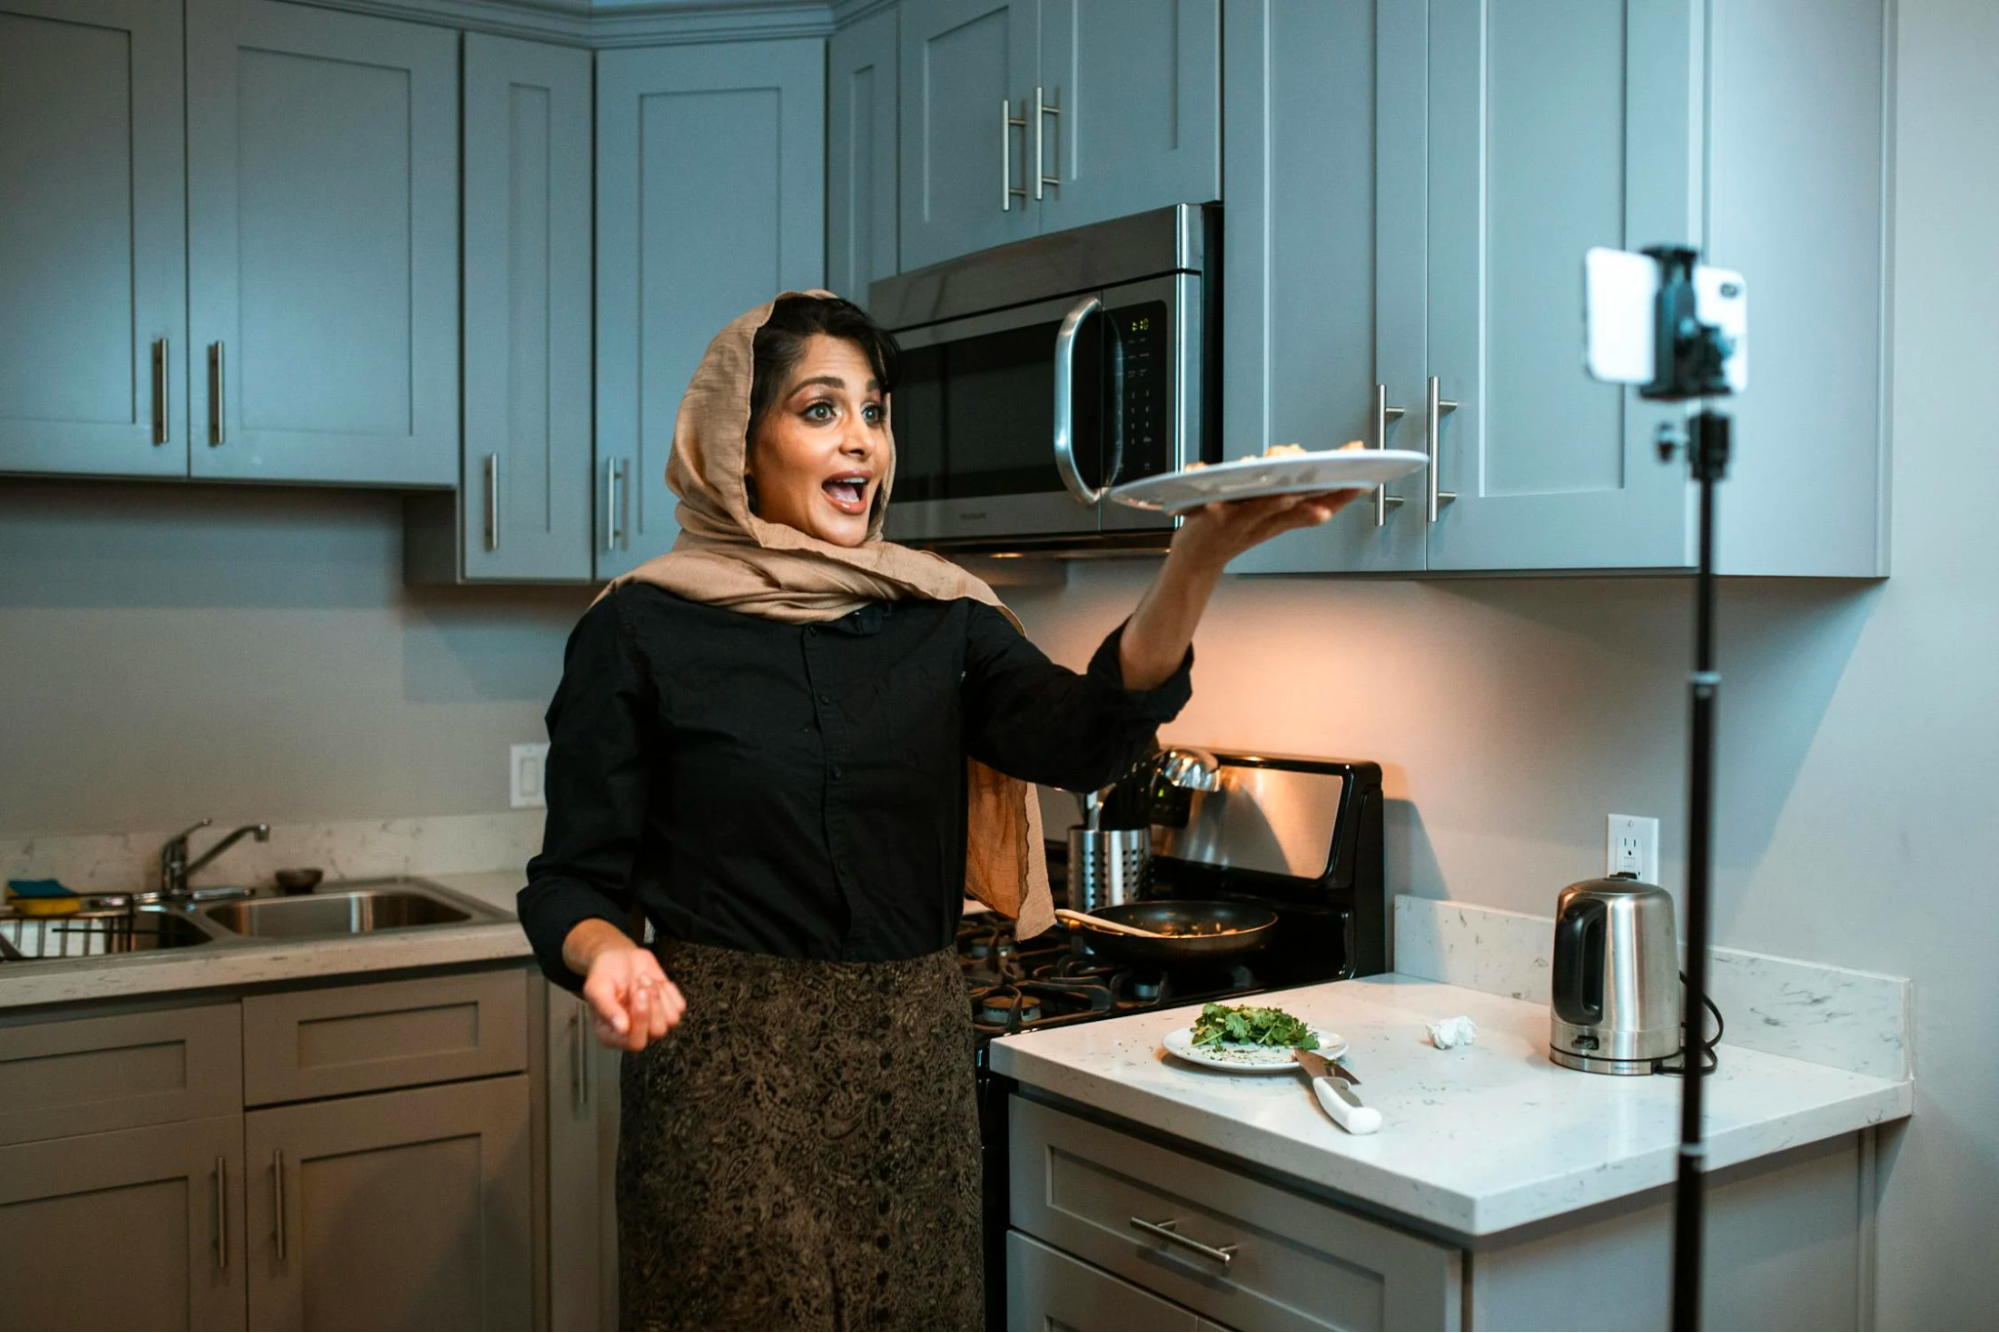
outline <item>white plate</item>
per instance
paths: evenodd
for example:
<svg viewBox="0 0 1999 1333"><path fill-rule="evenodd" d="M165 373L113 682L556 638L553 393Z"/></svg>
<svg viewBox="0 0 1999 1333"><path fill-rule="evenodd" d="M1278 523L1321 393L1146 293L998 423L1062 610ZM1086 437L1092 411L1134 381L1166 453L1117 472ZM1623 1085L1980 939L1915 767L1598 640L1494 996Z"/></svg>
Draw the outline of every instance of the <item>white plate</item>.
<svg viewBox="0 0 1999 1333"><path fill-rule="evenodd" d="M1219 1046L1194 1046L1191 1026L1176 1029L1166 1034L1162 1042L1169 1053L1188 1062L1235 1072L1261 1073L1294 1070L1298 1067L1289 1048L1230 1043ZM1337 1058L1347 1050L1347 1042L1337 1034L1314 1026L1312 1030L1319 1040L1318 1052L1328 1058Z"/></svg>
<svg viewBox="0 0 1999 1333"><path fill-rule="evenodd" d="M1323 451L1270 458L1256 457L1148 477L1116 487L1110 493L1110 499L1140 509L1176 511L1219 500L1237 500L1284 494L1307 494L1352 489L1370 489L1415 472L1427 464L1426 454L1405 450L1360 449Z"/></svg>

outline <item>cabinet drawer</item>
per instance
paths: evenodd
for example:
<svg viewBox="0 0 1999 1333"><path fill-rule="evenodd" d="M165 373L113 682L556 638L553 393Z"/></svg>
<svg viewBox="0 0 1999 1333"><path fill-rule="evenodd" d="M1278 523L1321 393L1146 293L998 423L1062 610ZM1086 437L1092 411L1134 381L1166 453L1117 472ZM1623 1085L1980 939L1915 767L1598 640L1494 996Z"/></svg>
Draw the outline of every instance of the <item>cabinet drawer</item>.
<svg viewBox="0 0 1999 1333"><path fill-rule="evenodd" d="M1077 1329L1100 1330L1183 1330L1192 1333L1203 1325L1193 1313L1049 1247L1015 1230L1007 1234L1007 1328L1013 1330Z"/></svg>
<svg viewBox="0 0 1999 1333"><path fill-rule="evenodd" d="M526 973L511 970L257 996L243 1000L245 1102L253 1106L521 1071L526 1067Z"/></svg>
<svg viewBox="0 0 1999 1333"><path fill-rule="evenodd" d="M241 1109L242 1079L239 1010L233 1003L141 1013L0 1026L0 1145L238 1113Z"/></svg>
<svg viewBox="0 0 1999 1333"><path fill-rule="evenodd" d="M1377 1223L1306 1195L1265 1183L1017 1096L1011 1103L1010 1219L1013 1226L1223 1324L1241 1328L1455 1329L1461 1326L1461 1255L1454 1248Z"/></svg>

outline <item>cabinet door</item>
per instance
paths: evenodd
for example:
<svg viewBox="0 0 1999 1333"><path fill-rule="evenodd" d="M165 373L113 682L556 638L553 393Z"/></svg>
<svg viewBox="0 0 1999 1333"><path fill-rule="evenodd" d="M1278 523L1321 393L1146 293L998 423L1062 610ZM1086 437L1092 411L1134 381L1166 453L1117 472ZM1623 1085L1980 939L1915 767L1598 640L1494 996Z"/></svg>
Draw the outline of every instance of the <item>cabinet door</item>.
<svg viewBox="0 0 1999 1333"><path fill-rule="evenodd" d="M187 0L188 178L192 447L194 477L421 486L454 486L459 459L458 35L445 29L259 0Z"/></svg>
<svg viewBox="0 0 1999 1333"><path fill-rule="evenodd" d="M246 1326L243 1188L243 1118L232 1115L0 1148L0 1227L5 1227L8 1277L0 1286L0 1328L242 1329Z"/></svg>
<svg viewBox="0 0 1999 1333"><path fill-rule="evenodd" d="M1031 199L1032 102L1037 74L1037 0L910 0L901 7L901 187L900 270L906 271L1031 235L1040 227Z"/></svg>
<svg viewBox="0 0 1999 1333"><path fill-rule="evenodd" d="M827 288L865 307L871 282L897 272L898 182L897 156L898 10L890 6L835 32L829 41L828 129Z"/></svg>
<svg viewBox="0 0 1999 1333"><path fill-rule="evenodd" d="M591 393L591 57L588 51L476 34L466 35L464 55L464 447L459 495L462 567L467 580L588 580L592 574Z"/></svg>
<svg viewBox="0 0 1999 1333"><path fill-rule="evenodd" d="M680 399L710 340L727 322L782 292L819 287L824 273L824 43L817 38L602 52L598 63L597 390L599 526L595 547L598 576L611 578L670 548L678 531L665 474Z"/></svg>
<svg viewBox="0 0 1999 1333"><path fill-rule="evenodd" d="M546 1077L549 1304L550 1327L557 1329L590 1329L618 1327L614 1177L618 1107L617 1056L593 1039L587 1006L576 995L550 985L546 989Z"/></svg>
<svg viewBox="0 0 1999 1333"><path fill-rule="evenodd" d="M186 366L181 17L178 6L146 0L0 0L0 240L0 416L0 471L182 476L187 466L185 395L176 380Z"/></svg>
<svg viewBox="0 0 1999 1333"><path fill-rule="evenodd" d="M259 1329L526 1328L532 1318L528 1079L519 1075L255 1111L245 1118L251 1326Z"/></svg>
<svg viewBox="0 0 1999 1333"><path fill-rule="evenodd" d="M1390 5L1377 21L1375 0L1337 0L1305 6L1249 0L1226 9L1230 142L1225 247L1224 454L1233 457L1293 441L1318 450L1355 440L1407 449L1419 428L1404 397L1386 398L1385 435L1376 417L1376 389L1391 377L1386 367L1398 355L1415 378L1421 367L1422 234L1375 226L1377 200L1420 209L1423 125L1420 81L1412 96L1395 71L1378 68L1377 26L1407 25L1408 8ZM1386 489L1400 504L1358 500L1321 528L1293 533L1252 549L1230 567L1236 573L1421 570L1425 557L1421 509L1407 500L1419 488L1406 481ZM1391 309L1378 298L1400 283L1402 297ZM1414 145L1417 171L1408 171L1408 145ZM1377 157L1378 140L1392 150Z"/></svg>
<svg viewBox="0 0 1999 1333"><path fill-rule="evenodd" d="M1044 233L1183 202L1204 202L1221 198L1221 38L1218 0L1177 0L1169 5L1147 0L1040 0L1039 82L1045 107L1042 127L1029 126L1030 187L1037 147L1042 175L1060 183L1034 190Z"/></svg>
<svg viewBox="0 0 1999 1333"><path fill-rule="evenodd" d="M1011 1330L1193 1330L1205 1326L1194 1314L1142 1288L1090 1266L1014 1230L1007 1235L1007 1328Z"/></svg>
<svg viewBox="0 0 1999 1333"><path fill-rule="evenodd" d="M1591 245L1634 248L1667 242L1700 244L1700 7L1691 0L1431 0L1428 13L1427 371L1456 410L1439 414L1439 489L1456 494L1429 532L1428 567L1461 570L1677 567L1688 562L1685 470L1658 462L1653 429L1672 409L1643 403L1633 390L1593 382L1582 369L1582 256ZM1402 430L1428 426L1426 382L1390 385L1411 410Z"/></svg>

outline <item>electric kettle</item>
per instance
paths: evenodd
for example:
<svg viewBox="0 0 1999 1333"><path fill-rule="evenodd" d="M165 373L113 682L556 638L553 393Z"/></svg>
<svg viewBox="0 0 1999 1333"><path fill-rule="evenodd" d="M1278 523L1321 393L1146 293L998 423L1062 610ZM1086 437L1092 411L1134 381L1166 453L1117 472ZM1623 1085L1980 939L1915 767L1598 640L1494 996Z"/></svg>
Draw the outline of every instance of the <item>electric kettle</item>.
<svg viewBox="0 0 1999 1333"><path fill-rule="evenodd" d="M1550 1055L1553 1063L1588 1072L1615 1074L1651 1074L1657 1061L1671 1059L1682 1050L1682 998L1673 903L1667 891L1623 874L1571 884L1558 897L1553 958Z"/></svg>

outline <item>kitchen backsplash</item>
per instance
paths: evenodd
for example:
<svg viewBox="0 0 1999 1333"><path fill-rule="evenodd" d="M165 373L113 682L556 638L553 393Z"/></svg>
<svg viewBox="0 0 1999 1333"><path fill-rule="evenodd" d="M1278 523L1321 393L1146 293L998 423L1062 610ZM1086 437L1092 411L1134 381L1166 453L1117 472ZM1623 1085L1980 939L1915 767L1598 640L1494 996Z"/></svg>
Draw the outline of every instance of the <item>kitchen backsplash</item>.
<svg viewBox="0 0 1999 1333"><path fill-rule="evenodd" d="M269 884L279 868L318 867L332 881L408 874L435 875L522 868L540 847L544 811L529 809L499 813L272 825L267 843L245 837L192 877L194 885ZM121 834L92 834L0 839L0 878L53 878L78 891L128 891L157 887L159 848L177 829L157 829ZM220 823L190 836L190 852L198 858L214 840L231 830Z"/></svg>

